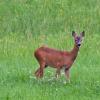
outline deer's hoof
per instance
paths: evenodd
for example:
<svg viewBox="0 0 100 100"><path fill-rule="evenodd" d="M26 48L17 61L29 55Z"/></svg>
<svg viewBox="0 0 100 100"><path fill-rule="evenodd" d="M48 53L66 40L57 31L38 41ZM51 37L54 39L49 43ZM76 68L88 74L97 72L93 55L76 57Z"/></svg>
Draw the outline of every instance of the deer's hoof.
<svg viewBox="0 0 100 100"><path fill-rule="evenodd" d="M63 82L65 85L70 83L70 80L65 81Z"/></svg>

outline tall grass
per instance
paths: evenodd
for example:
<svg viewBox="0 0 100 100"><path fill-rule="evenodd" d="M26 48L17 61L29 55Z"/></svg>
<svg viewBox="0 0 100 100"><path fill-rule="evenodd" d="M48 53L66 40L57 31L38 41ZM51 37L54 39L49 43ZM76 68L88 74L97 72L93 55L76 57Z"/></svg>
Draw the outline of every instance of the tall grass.
<svg viewBox="0 0 100 100"><path fill-rule="evenodd" d="M69 0L71 1L65 0L55 0L57 1L51 0L9 0L11 1L5 0L1 0L0 3L0 35L2 36L6 35L15 34L19 35L22 34L27 36L32 35L34 36L36 34L53 34L64 33L68 33L72 31L72 30L76 30L79 32L83 30L84 30L89 34L98 34L99 32L99 21L98 21L100 17L99 8L99 4L100 6L99 0L86 0L88 1L80 0Z"/></svg>
<svg viewBox="0 0 100 100"><path fill-rule="evenodd" d="M99 0L70 0L1 0L0 3L0 100L57 100L63 100L67 99L72 100L74 99L79 100L99 100L100 96L100 67L99 69L100 63L100 45L99 47L100 41L99 31L100 23L100 14L99 9L100 4ZM40 80L35 79L34 74L35 70L39 67L38 63L35 59L33 54L35 49L43 45L47 45L52 48L55 48L61 50L66 50L70 51L73 47L74 42L71 33L74 29L78 33L84 30L85 32L85 37L82 45L80 49L79 54L74 64L71 69L71 84L64 84L65 78L64 74L58 80L52 79L55 74L56 69L49 68L45 69L44 78Z"/></svg>

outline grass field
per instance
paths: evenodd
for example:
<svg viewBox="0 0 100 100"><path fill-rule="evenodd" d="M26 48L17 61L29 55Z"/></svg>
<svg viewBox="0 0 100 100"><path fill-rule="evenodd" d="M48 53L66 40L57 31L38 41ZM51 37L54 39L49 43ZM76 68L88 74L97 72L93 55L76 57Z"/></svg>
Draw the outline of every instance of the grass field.
<svg viewBox="0 0 100 100"><path fill-rule="evenodd" d="M0 100L99 100L100 98L100 32L100 1L98 0L41 0L0 0ZM85 37L77 58L71 69L71 83L64 84L65 76L63 75L57 80L53 78L55 74L56 69L50 68L45 69L44 78L39 80L35 79L34 72L39 66L36 60L33 55L35 49L43 45L47 45L52 48L55 48L61 50L66 50L70 51L73 47L74 43L71 33L74 30L79 33L85 30Z"/></svg>

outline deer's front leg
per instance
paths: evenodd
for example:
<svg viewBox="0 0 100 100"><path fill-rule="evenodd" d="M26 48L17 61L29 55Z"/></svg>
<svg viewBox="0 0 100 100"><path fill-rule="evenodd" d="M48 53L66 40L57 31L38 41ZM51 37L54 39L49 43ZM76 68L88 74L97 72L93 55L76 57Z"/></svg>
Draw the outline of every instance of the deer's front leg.
<svg viewBox="0 0 100 100"><path fill-rule="evenodd" d="M70 70L67 68L65 68L65 75L68 81L69 84L70 82Z"/></svg>

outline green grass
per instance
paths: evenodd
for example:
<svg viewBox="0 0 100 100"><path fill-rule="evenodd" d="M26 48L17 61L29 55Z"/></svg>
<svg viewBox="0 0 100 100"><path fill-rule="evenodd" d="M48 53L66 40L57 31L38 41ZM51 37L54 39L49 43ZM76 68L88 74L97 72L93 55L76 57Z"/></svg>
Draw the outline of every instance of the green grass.
<svg viewBox="0 0 100 100"><path fill-rule="evenodd" d="M100 98L100 41L100 34L99 36L100 26L100 4L99 0L42 0L0 0L0 100L68 100L99 100ZM47 45L50 47L55 48L61 50L66 50L70 51L73 47L74 42L70 32L74 30L79 33L85 29L85 37L77 58L71 69L71 84L64 84L65 78L63 74L57 81L53 78L55 74L56 69L50 68L45 69L44 78L39 80L35 79L34 72L39 67L38 63L34 57L34 50L42 45Z"/></svg>

